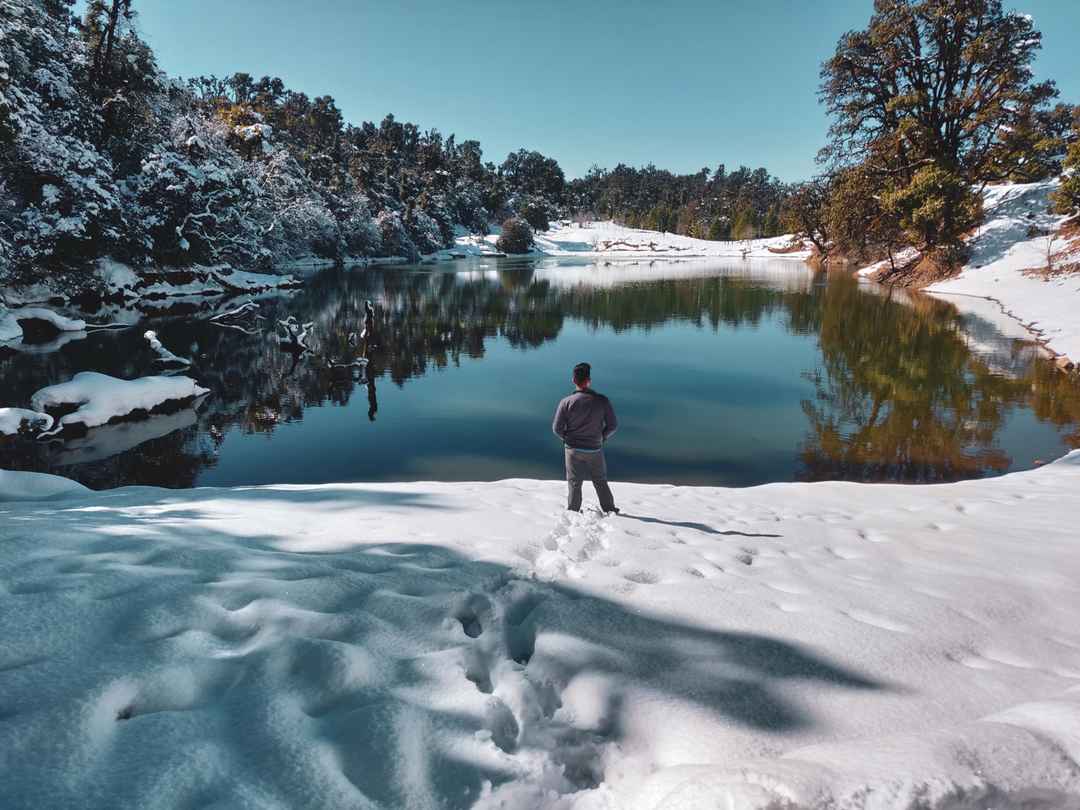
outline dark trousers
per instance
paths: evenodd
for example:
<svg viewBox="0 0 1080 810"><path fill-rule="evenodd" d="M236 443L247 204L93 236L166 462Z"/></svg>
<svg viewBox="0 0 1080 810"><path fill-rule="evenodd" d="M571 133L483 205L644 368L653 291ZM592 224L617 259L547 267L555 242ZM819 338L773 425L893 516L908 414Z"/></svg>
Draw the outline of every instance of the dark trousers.
<svg viewBox="0 0 1080 810"><path fill-rule="evenodd" d="M582 500L582 485L585 480L590 480L595 488L601 507L605 512L614 510L615 506L612 493L607 482L607 474L606 463L603 451L587 452L565 448L566 475L568 484L568 510L580 512Z"/></svg>

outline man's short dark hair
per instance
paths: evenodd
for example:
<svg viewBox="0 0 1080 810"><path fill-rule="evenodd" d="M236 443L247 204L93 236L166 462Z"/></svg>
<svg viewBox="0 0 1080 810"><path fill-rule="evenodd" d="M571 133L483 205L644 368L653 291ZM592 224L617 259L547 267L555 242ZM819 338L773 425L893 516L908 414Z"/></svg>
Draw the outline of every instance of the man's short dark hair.
<svg viewBox="0 0 1080 810"><path fill-rule="evenodd" d="M587 363L578 363L573 370L573 381L579 385L591 379L591 366Z"/></svg>

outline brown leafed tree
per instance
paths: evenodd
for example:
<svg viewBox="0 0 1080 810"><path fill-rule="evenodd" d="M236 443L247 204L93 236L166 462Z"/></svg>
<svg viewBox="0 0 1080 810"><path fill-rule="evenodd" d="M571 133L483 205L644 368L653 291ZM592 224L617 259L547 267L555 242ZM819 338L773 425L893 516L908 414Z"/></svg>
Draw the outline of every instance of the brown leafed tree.
<svg viewBox="0 0 1080 810"><path fill-rule="evenodd" d="M828 205L830 197L830 187L826 178L816 178L796 187L784 202L780 215L782 226L793 233L810 240L822 257L827 257L830 247L830 238L828 220Z"/></svg>
<svg viewBox="0 0 1080 810"><path fill-rule="evenodd" d="M834 120L821 158L838 166L864 162L871 171L909 181L919 168L933 163L973 184L1006 179L1034 144L1010 142L1010 133L1033 130L1033 138L1040 135L1035 116L1044 113L1048 102L1058 94L1053 82L1034 83L1031 66L1042 39L1029 16L1003 10L1001 0L876 0L868 29L844 34L834 55L823 64L821 96Z"/></svg>

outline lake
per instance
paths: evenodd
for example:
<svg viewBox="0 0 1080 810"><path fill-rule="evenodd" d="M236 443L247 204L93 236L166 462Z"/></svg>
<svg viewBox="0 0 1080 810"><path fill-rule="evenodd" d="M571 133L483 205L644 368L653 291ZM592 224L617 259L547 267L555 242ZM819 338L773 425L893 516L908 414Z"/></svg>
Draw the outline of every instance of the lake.
<svg viewBox="0 0 1080 810"><path fill-rule="evenodd" d="M226 326L208 319L248 299L148 302L140 315L108 309L91 315L95 320L124 318L138 325L18 352L0 350L0 405L27 405L34 390L88 369L128 378L157 372L142 333L152 327L171 351L195 359L190 374L212 391L196 409L100 428L82 438L48 442L9 440L0 446L0 467L58 472L99 489L137 483L165 486L562 477L562 453L549 428L555 404L570 390L570 368L581 360L593 364L594 386L613 400L621 425L607 452L612 480L738 486L797 480L932 482L981 477L1029 467L1080 445L1080 391L1028 341L1006 338L991 323L923 295L858 283L847 274L815 274L797 262L720 261L603 266L528 259L483 260L406 267L334 269L312 275L303 289L260 296L258 314ZM361 331L366 299L375 303L377 328L366 373L333 371L326 364L351 357L349 333ZM281 348L272 326L289 315L312 323L312 352L297 354Z"/></svg>

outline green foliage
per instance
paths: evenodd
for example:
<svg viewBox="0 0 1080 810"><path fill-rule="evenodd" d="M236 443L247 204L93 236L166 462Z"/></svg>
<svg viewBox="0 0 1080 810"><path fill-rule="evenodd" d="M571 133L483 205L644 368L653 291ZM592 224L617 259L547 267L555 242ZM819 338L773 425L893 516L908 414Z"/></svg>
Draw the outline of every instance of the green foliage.
<svg viewBox="0 0 1080 810"><path fill-rule="evenodd" d="M521 149L510 154L499 168L499 173L511 190L520 193L540 195L548 198L557 203L561 203L565 185L565 178L562 170L554 159L546 157L538 152Z"/></svg>
<svg viewBox="0 0 1080 810"><path fill-rule="evenodd" d="M1060 149L1063 111L1047 105L1058 94L1053 82L1034 83L1032 65L1042 40L1028 15L1004 11L1001 0L877 0L868 28L843 35L833 56L823 64L821 94L832 118L828 144L819 157L836 171L858 167L878 189L887 190L888 205L907 235L921 247L957 247L979 208L968 189L988 182L1012 179L1040 179L1056 172L1053 155Z"/></svg>
<svg viewBox="0 0 1080 810"><path fill-rule="evenodd" d="M896 216L899 225L914 243L933 249L940 249L957 257L962 248L961 236L977 224L981 217L981 198L959 174L936 165L920 168L909 183L888 190L882 196L882 207Z"/></svg>
<svg viewBox="0 0 1080 810"><path fill-rule="evenodd" d="M568 184L566 198L570 208L647 229L713 239L732 239L730 228L736 218L736 208L747 207L756 232L768 236L781 234L780 207L792 189L769 175L765 168L751 169L744 166L730 173L723 165L714 170L704 168L693 174L677 175L650 165L638 169L620 164L611 170L593 167L585 177L573 180ZM713 228L718 220L722 225Z"/></svg>
<svg viewBox="0 0 1080 810"><path fill-rule="evenodd" d="M824 178L815 179L797 186L787 198L781 208L780 217L783 227L792 233L810 240L821 256L827 256L831 247L828 216L828 207L830 196L829 182Z"/></svg>
<svg viewBox="0 0 1080 810"><path fill-rule="evenodd" d="M502 223L500 235L496 243L498 250L510 254L526 254L533 245L533 233L529 223L522 219L517 217L508 219Z"/></svg>
<svg viewBox="0 0 1080 810"><path fill-rule="evenodd" d="M732 238L736 240L751 240L757 235L757 226L755 220L754 212L749 206L744 203L736 211L734 222L731 229Z"/></svg>
<svg viewBox="0 0 1080 810"><path fill-rule="evenodd" d="M1054 193L1053 202L1054 212L1067 215L1075 215L1080 214L1080 106L1074 110L1073 136L1072 141L1068 147L1064 164L1067 173L1062 176L1060 188Z"/></svg>
<svg viewBox="0 0 1080 810"><path fill-rule="evenodd" d="M729 239L730 233L727 223L723 218L716 218L711 223L706 238L713 241L725 241Z"/></svg>
<svg viewBox="0 0 1080 810"><path fill-rule="evenodd" d="M547 208L542 201L530 198L518 208L518 215L525 220L531 226L534 231L547 231L550 227L549 216Z"/></svg>
<svg viewBox="0 0 1080 810"><path fill-rule="evenodd" d="M891 251L900 241L902 233L897 211L883 207L880 200L881 190L875 177L860 167L840 172L831 182L824 214L833 249L849 258L861 261L870 261L881 258L881 253Z"/></svg>

